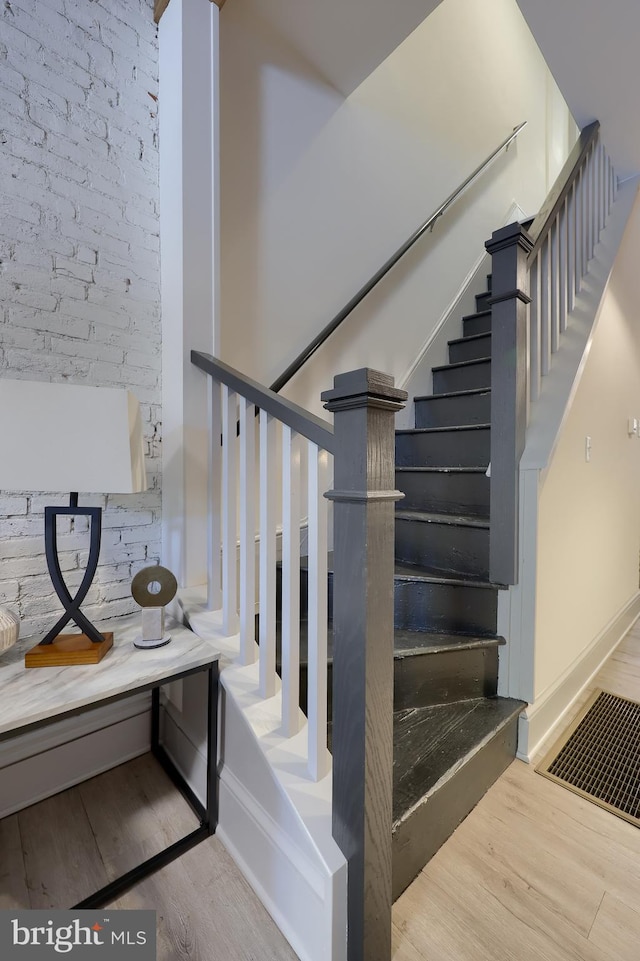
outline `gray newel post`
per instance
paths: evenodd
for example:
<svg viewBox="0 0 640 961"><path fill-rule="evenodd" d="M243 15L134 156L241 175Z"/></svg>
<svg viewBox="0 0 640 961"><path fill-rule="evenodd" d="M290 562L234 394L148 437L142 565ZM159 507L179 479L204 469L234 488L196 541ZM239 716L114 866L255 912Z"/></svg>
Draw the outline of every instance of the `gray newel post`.
<svg viewBox="0 0 640 961"><path fill-rule="evenodd" d="M394 413L403 407L408 393L394 388L393 377L365 368L334 377L334 389L321 394L327 410L334 412L334 490L325 494L334 504L333 655L333 836L348 860L348 961L389 961L391 954L391 854L393 742L393 626L394 502L402 496L395 488L395 452Z"/></svg>
<svg viewBox="0 0 640 961"><path fill-rule="evenodd" d="M527 306L530 302L527 258L533 246L533 239L520 224L514 223L494 232L485 247L492 256L492 295L489 301L492 311L491 418L490 557L490 581L499 584L516 584L518 580L519 474L519 463L524 449L527 420L528 375L527 352Z"/></svg>

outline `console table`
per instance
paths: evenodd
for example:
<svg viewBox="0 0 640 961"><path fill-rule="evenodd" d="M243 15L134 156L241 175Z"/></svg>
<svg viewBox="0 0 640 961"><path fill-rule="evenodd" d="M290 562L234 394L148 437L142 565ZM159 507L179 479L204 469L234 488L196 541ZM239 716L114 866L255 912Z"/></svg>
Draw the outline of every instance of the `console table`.
<svg viewBox="0 0 640 961"><path fill-rule="evenodd" d="M137 650L132 640L140 631L140 618L135 617L98 625L99 629L114 631L114 646L99 664L30 669L24 668L24 653L37 642L37 638L23 639L0 656L0 752L2 741L53 722L148 690L152 691L151 728L151 751L197 814L201 824L195 830L94 893L73 907L77 909L99 907L112 900L143 878L171 861L215 832L218 811L216 766L217 748L218 651L187 629L178 625L169 628L173 640L166 646L149 650ZM205 671L208 681L206 804L200 802L160 743L160 686Z"/></svg>

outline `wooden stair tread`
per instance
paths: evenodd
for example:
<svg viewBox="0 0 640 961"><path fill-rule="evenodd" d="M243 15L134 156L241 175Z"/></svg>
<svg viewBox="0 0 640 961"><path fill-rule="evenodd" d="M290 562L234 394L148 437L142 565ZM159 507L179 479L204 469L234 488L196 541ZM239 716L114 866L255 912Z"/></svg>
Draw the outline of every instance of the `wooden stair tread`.
<svg viewBox="0 0 640 961"><path fill-rule="evenodd" d="M398 466L394 469L398 472L446 473L463 474L477 474L486 475L486 467L479 466L475 467L463 466Z"/></svg>
<svg viewBox="0 0 640 961"><path fill-rule="evenodd" d="M488 530L490 525L488 519L476 516L453 514L433 513L416 510L396 510L395 519L415 521L417 523L431 523L452 526L470 527L484 529Z"/></svg>
<svg viewBox="0 0 640 961"><path fill-rule="evenodd" d="M467 335L459 338L455 338L448 341L448 346L461 344L465 344L487 338L491 338L491 332Z"/></svg>
<svg viewBox="0 0 640 961"><path fill-rule="evenodd" d="M484 579L470 575L458 576L432 569L427 566L415 566L396 561L394 572L394 580L407 580L422 581L433 583L447 584L453 586L467 586L496 590L496 585Z"/></svg>
<svg viewBox="0 0 640 961"><path fill-rule="evenodd" d="M434 394L414 396L414 403L420 401L430 401L435 399L440 400L447 398L451 398L464 397L474 395L483 395L491 392L491 387L483 387L464 390L445 392L435 395Z"/></svg>
<svg viewBox="0 0 640 961"><path fill-rule="evenodd" d="M491 317L491 308L486 309L481 311L477 311L463 316L462 321L466 320L475 319L481 317Z"/></svg>
<svg viewBox="0 0 640 961"><path fill-rule="evenodd" d="M430 653L442 653L446 651L457 651L500 646L506 643L504 638L494 635L486 635L455 633L443 633L399 630L394 629L394 656L399 657Z"/></svg>
<svg viewBox="0 0 640 961"><path fill-rule="evenodd" d="M505 725L523 709L525 703L514 699L495 697L410 709L394 712L394 770L393 819L394 827L411 814L413 808L420 802L424 802L444 777L457 770Z"/></svg>
<svg viewBox="0 0 640 961"><path fill-rule="evenodd" d="M491 361L491 356L486 356L488 357L479 358L442 365L436 366L432 368L432 372L453 370L452 369L466 368L486 363Z"/></svg>
<svg viewBox="0 0 640 961"><path fill-rule="evenodd" d="M432 434L448 432L459 432L468 431L489 430L491 424L479 424L457 425L441 427L405 428L395 431L396 435L417 435Z"/></svg>

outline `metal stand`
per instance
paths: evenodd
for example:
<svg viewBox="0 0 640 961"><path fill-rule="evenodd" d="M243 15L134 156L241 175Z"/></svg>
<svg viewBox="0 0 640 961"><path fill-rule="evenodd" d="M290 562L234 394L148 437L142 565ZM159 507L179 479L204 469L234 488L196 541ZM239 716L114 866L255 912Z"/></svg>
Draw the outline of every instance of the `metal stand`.
<svg viewBox="0 0 640 961"><path fill-rule="evenodd" d="M218 665L216 660L201 669L207 671L208 685L206 802L203 806L160 743L160 684L152 689L151 737L151 752L194 810L200 820L200 825L195 830L124 874L74 906L73 910L100 907L114 900L138 882L169 863L199 843L215 833L218 815L217 746ZM170 678L162 683L170 683Z"/></svg>

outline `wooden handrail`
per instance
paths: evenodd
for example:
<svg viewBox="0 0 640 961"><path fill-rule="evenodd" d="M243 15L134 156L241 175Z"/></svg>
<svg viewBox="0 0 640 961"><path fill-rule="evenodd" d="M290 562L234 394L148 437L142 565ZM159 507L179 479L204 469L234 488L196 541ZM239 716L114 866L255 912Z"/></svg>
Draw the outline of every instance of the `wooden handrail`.
<svg viewBox="0 0 640 961"><path fill-rule="evenodd" d="M293 402L281 397L269 389L247 377L237 370L209 354L191 350L191 361L197 367L234 391L240 394L260 409L274 416L284 424L314 443L320 448L332 454L334 449L334 437L332 425L307 411Z"/></svg>
<svg viewBox="0 0 640 961"><path fill-rule="evenodd" d="M534 245L528 257L528 267L532 264L550 229L555 220L557 213L562 207L583 164L585 158L598 136L600 123L596 120L582 130L578 139L539 212L528 229L528 233L534 241Z"/></svg>

